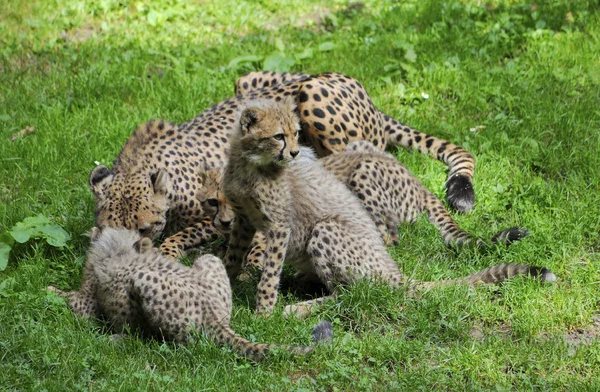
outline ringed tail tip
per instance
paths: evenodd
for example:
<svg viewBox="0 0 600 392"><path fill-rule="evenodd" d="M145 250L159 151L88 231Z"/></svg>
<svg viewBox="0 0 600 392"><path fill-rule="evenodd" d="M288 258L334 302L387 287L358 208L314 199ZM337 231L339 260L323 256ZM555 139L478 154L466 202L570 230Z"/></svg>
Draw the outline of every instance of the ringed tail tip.
<svg viewBox="0 0 600 392"><path fill-rule="evenodd" d="M471 180L466 176L460 174L456 174L448 179L446 183L447 195L447 201L453 208L461 212L467 212L473 208L475 200L475 195Z"/></svg>
<svg viewBox="0 0 600 392"><path fill-rule="evenodd" d="M332 325L329 321L321 321L313 327L313 343L318 344L320 343L330 345L331 343L333 334Z"/></svg>
<svg viewBox="0 0 600 392"><path fill-rule="evenodd" d="M554 283L557 279L556 275L545 268L543 268L540 276L540 280L545 283Z"/></svg>
<svg viewBox="0 0 600 392"><path fill-rule="evenodd" d="M511 227L513 228L506 229L496 234L492 238L492 243L496 244L497 243L508 245L514 242L518 241L527 236L531 234L530 231L524 228L516 227Z"/></svg>

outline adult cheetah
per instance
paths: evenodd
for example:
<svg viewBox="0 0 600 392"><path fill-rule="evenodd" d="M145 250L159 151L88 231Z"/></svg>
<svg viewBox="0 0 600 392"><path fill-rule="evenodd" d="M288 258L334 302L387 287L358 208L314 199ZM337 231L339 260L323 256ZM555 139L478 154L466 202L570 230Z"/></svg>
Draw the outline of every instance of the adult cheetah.
<svg viewBox="0 0 600 392"><path fill-rule="evenodd" d="M536 275L543 281L554 281L557 277L545 268L521 264L505 264L492 267L460 279L437 282L420 282L409 279L400 272L396 263L387 252L378 230L368 213L348 188L310 156L313 151L298 145L298 131L300 127L293 100L285 98L278 103L262 100L248 102L240 117L237 133L232 140L230 160L224 176L225 194L236 215L225 260L228 275L233 278L238 274L245 254L257 231L266 239L265 258L257 295L257 312L271 313L276 303L281 271L284 259L294 264L299 272L317 277L330 291L335 292L336 286L350 284L360 278L381 280L393 286L405 285L412 289L427 288L437 285L458 282L473 284L480 282L495 283L516 275ZM322 298L287 307L285 312L306 314Z"/></svg>
<svg viewBox="0 0 600 392"><path fill-rule="evenodd" d="M123 227L138 231L144 236L155 239L162 234L172 235L159 248L166 256L175 257L185 251L217 236L216 229L203 218L202 208L195 199L200 183L198 176L199 168L204 164L211 168L224 164L229 154L229 136L239 116L239 110L246 100L261 99L277 102L291 96L297 104L302 127L302 138L321 155L342 151L351 141L368 140L382 150L391 143L429 153L446 163L450 168L447 184L447 196L451 205L462 211L470 209L475 201L471 183L474 165L473 157L467 151L451 143L417 131L384 114L375 107L362 85L353 78L336 73L314 75L261 73L248 75L238 81L238 95L214 106L186 123L176 125L163 121L153 121L139 126L127 142L110 170L101 164L92 170L89 182L96 199L96 226L101 227ZM247 82L253 90L242 90ZM268 76L269 81L260 81Z"/></svg>
<svg viewBox="0 0 600 392"><path fill-rule="evenodd" d="M256 360L262 359L269 350L280 348L299 354L305 354L313 350L312 346L300 347L254 343L236 334L229 326L232 307L231 289L222 261L215 256L207 255L197 258L192 267L187 267L171 259L166 258L153 248L150 238L143 238L136 232L130 230L106 228L102 232L94 227L92 231L92 241L86 265L86 273L80 291L67 293L52 287L48 288L66 298L73 311L81 316L98 315L109 321L114 329L119 332L128 326L147 335L183 343L188 342L194 331L203 330L218 343L230 345L239 353ZM313 332L314 343L331 338L331 323L324 322L316 325Z"/></svg>

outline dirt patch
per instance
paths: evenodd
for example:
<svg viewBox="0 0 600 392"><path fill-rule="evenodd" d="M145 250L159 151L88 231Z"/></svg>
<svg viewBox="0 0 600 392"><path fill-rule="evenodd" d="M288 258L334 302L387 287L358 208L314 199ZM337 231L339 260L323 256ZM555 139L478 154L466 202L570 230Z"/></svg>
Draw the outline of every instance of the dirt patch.
<svg viewBox="0 0 600 392"><path fill-rule="evenodd" d="M34 127L30 126L26 126L26 127L18 132L14 133L10 138L10 141L13 142L18 139L22 138L30 134L34 133L35 129Z"/></svg>
<svg viewBox="0 0 600 392"><path fill-rule="evenodd" d="M592 317L592 324L584 328L579 328L566 332L562 337L568 346L568 351L569 355L574 355L578 348L582 345L590 345L600 339L600 314L597 314ZM503 339L511 339L512 335L512 328L507 324L502 324L492 329L487 328L485 329L479 325L473 326L469 333L470 337L477 342L485 342L489 337L494 336ZM551 339L556 339L556 335L551 335L544 333L535 338L544 341Z"/></svg>
<svg viewBox="0 0 600 392"><path fill-rule="evenodd" d="M36 55L31 54L27 54L22 56L12 56L7 58L6 62L0 62L0 72L17 71L26 71L29 73L41 72L42 73L48 73L51 69L51 65L49 61L40 58Z"/></svg>
<svg viewBox="0 0 600 392"><path fill-rule="evenodd" d="M61 38L65 40L67 44L68 43L82 43L87 41L92 38L96 34L100 31L93 26L88 24L71 30L61 32Z"/></svg>
<svg viewBox="0 0 600 392"><path fill-rule="evenodd" d="M486 340L486 337L494 336L499 337L503 339L511 337L512 331L511 327L507 324L503 323L489 331L484 332L483 326L477 325L473 326L469 333L470 337L474 340L478 342L482 342Z"/></svg>
<svg viewBox="0 0 600 392"><path fill-rule="evenodd" d="M587 345L598 339L600 336L600 314L592 316L592 324L587 328L583 329L579 329L573 330L564 335L565 342L571 346L576 347L580 345Z"/></svg>

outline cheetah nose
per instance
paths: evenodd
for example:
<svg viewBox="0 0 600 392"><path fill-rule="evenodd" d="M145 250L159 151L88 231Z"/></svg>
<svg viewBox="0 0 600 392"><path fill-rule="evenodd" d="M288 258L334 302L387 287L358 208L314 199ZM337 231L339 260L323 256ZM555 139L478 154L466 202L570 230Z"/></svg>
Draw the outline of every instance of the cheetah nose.
<svg viewBox="0 0 600 392"><path fill-rule="evenodd" d="M290 155L294 158L301 152L298 150L296 151L290 151Z"/></svg>
<svg viewBox="0 0 600 392"><path fill-rule="evenodd" d="M231 222L232 221L221 221L221 225L225 228L228 228L230 226Z"/></svg>

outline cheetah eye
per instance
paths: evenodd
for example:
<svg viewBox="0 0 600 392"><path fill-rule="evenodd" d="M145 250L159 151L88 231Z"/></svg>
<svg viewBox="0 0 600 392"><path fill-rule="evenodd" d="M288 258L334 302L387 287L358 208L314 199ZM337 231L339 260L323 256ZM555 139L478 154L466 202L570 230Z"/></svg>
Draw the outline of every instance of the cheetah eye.
<svg viewBox="0 0 600 392"><path fill-rule="evenodd" d="M215 207L219 204L218 203L217 199L211 198L207 200L207 203L211 206Z"/></svg>
<svg viewBox="0 0 600 392"><path fill-rule="evenodd" d="M272 137L276 140L282 141L283 139L284 141L284 135L282 134L277 134Z"/></svg>

